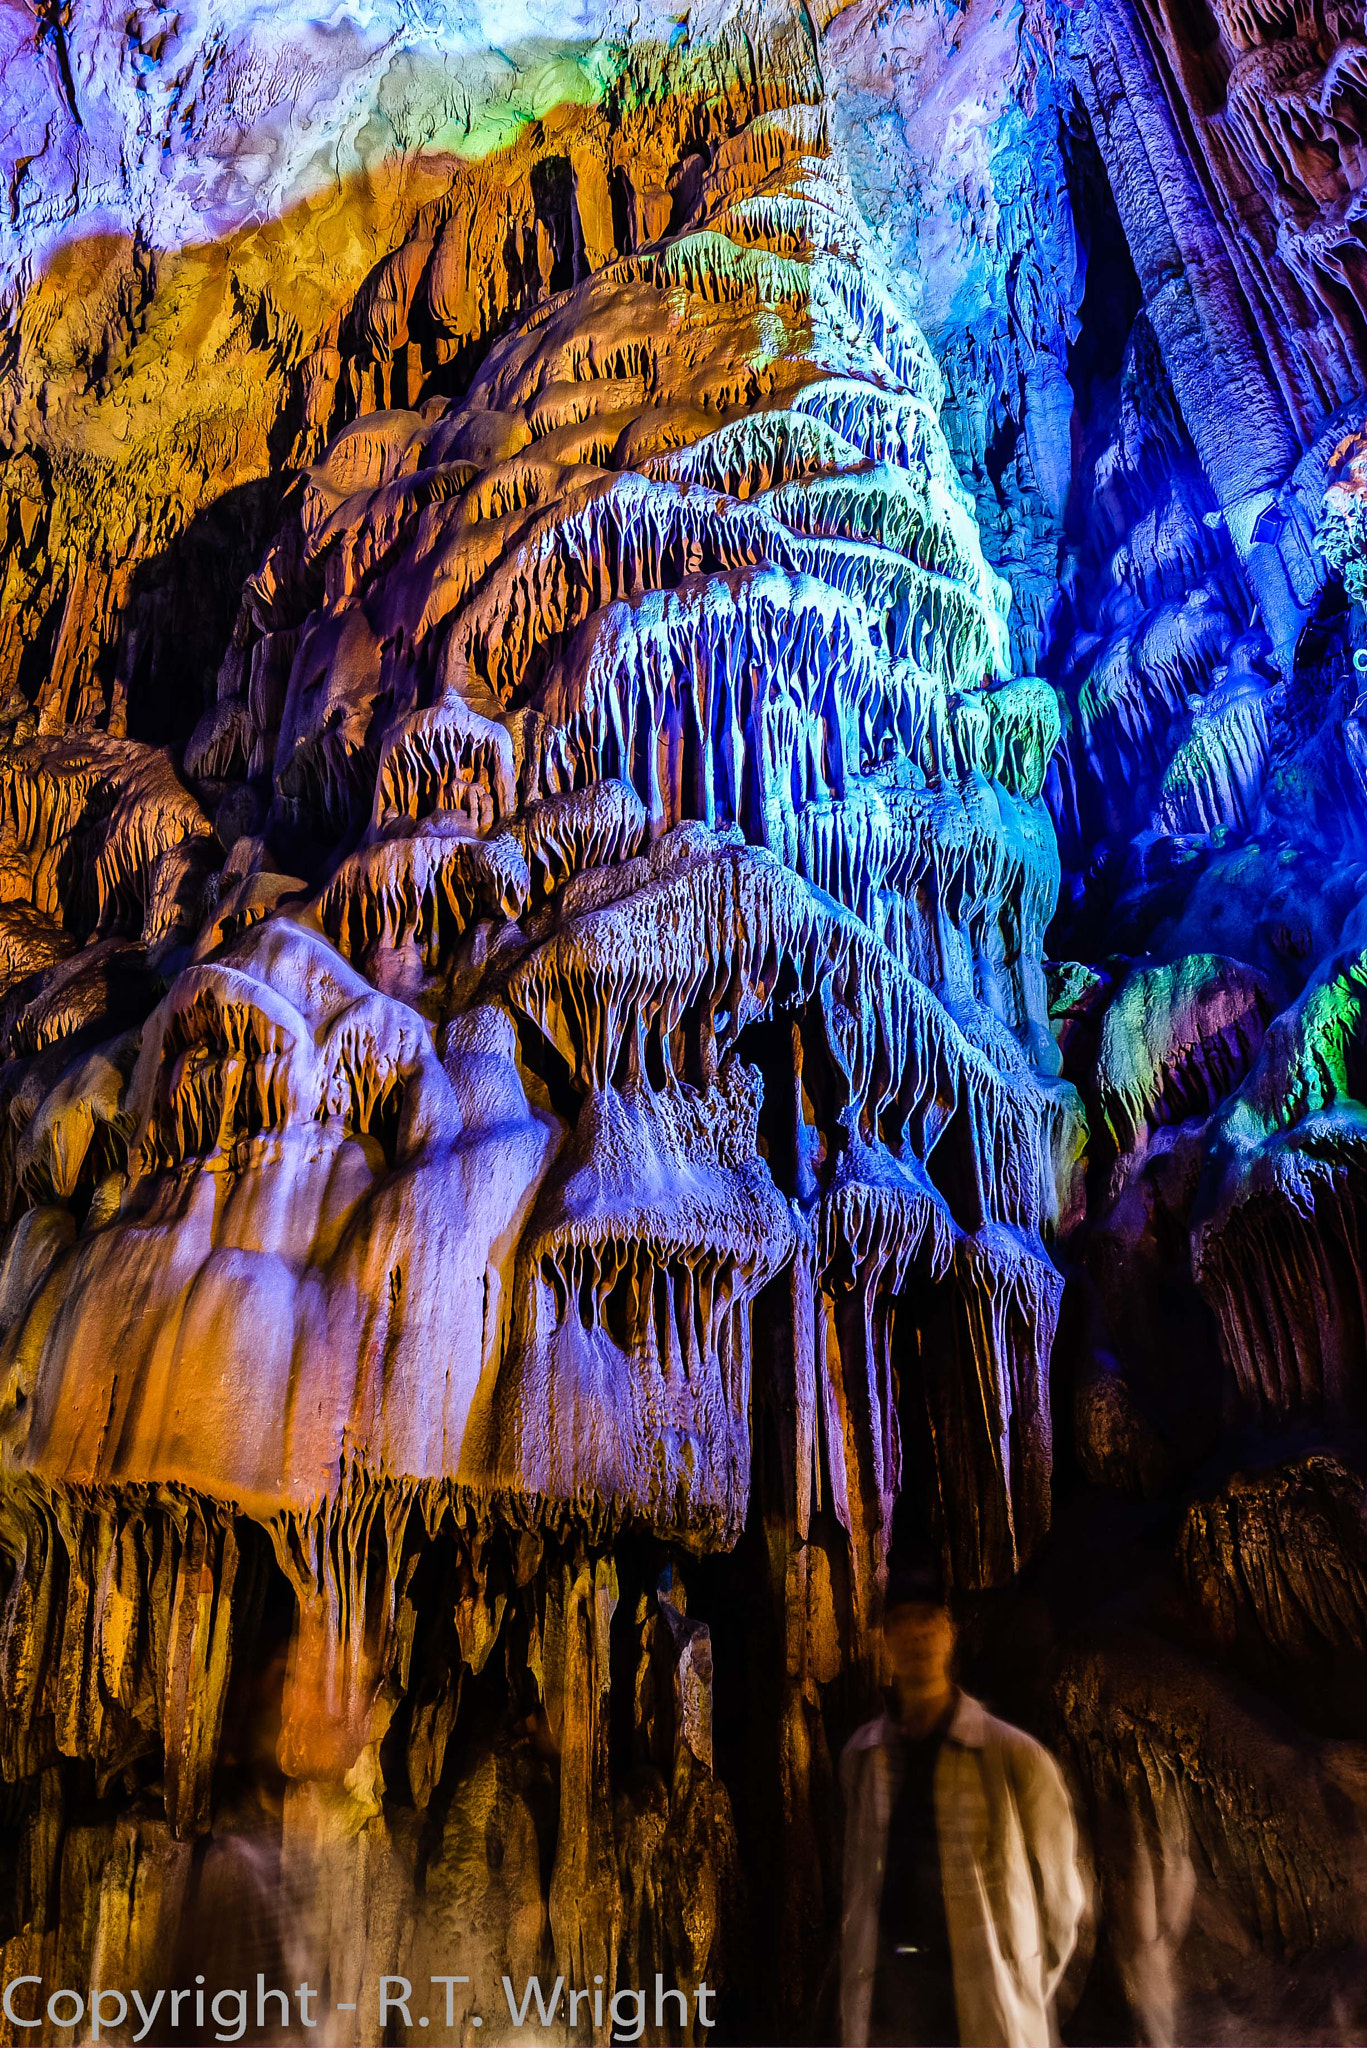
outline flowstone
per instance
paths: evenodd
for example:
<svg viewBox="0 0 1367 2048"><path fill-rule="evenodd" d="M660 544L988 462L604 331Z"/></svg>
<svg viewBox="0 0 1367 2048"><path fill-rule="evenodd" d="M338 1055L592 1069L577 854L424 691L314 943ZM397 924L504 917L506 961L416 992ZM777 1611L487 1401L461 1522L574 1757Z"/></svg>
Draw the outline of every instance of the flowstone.
<svg viewBox="0 0 1367 2048"><path fill-rule="evenodd" d="M1010 672L1006 587L988 566L940 425L944 382L841 172L809 18L780 9L667 52L637 47L600 105L561 108L427 200L304 367L306 422L283 523L247 585L216 695L176 762L129 739L12 737L5 756L4 1252L0 1424L10 1588L0 1629L0 1754L33 1798L19 1829L60 1889L64 1982L99 1971L105 1891L145 1980L168 1927L226 1971L235 1950L210 1909L224 1854L271 1870L273 1939L324 1973L325 2004L364 1999L381 1974L438 1954L473 1980L460 2027L491 2014L499 1975L671 1984L813 2011L831 1930L829 1752L872 1684L870 1625L910 1437L955 1588L1007 1585L1049 1527L1049 1362L1061 1282L1047 1249L1071 1197L1081 1112L1058 1069L1041 954L1060 875L1043 789L1060 722L1053 690ZM805 1958L747 1992L727 1956L753 1833L742 1843L713 1733L713 1689L747 1682L708 1632L737 1586L770 1612L751 1652L774 1853L790 1859ZM95 1879L74 1815L90 1796L166 1881ZM49 1952L37 1889L3 1949L7 1977Z"/></svg>

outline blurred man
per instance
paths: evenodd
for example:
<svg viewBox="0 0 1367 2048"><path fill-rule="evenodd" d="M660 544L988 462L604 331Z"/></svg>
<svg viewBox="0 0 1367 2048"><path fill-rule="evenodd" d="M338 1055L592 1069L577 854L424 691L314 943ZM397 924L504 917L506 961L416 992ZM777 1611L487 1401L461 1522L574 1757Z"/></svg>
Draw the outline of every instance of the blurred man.
<svg viewBox="0 0 1367 2048"><path fill-rule="evenodd" d="M1049 2048L1052 1998L1075 1943L1083 1902L1072 1808L1057 1764L1032 1737L992 1717L953 1682L954 1626L934 1569L925 1567L889 1578L881 1633L897 1707L855 1733L840 1764L846 1816L842 1982L842 2035L849 2048L952 2048Z"/></svg>

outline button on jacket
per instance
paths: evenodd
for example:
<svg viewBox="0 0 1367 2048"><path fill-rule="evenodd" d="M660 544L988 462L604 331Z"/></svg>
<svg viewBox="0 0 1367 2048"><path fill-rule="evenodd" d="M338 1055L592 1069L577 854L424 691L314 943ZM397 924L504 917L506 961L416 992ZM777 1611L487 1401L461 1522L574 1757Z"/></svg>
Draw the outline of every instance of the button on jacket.
<svg viewBox="0 0 1367 2048"><path fill-rule="evenodd" d="M1031 1736L989 1715L980 1703L961 1693L937 1761L933 1791L961 2048L1049 2048L1054 2039L1051 2002L1076 1941L1084 1903L1071 1803L1056 1761ZM841 2018L847 2048L865 2048L868 2037L889 1826L897 1792L897 1731L885 1715L857 1731L840 1759L845 1821Z"/></svg>

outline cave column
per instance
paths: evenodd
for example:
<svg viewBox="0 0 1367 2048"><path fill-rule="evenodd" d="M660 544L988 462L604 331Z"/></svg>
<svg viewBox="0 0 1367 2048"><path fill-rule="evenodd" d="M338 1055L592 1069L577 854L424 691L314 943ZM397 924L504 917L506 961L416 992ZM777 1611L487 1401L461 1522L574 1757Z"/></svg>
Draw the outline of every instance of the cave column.
<svg viewBox="0 0 1367 2048"><path fill-rule="evenodd" d="M1274 501L1301 455L1306 424L1297 422L1285 372L1279 374L1242 281L1242 268L1201 181L1196 139L1184 134L1144 22L1132 0L1088 0L1073 20L1074 75L1100 151L1155 333L1192 441L1213 488L1280 663L1287 668L1305 617L1277 548L1254 541L1260 516Z"/></svg>

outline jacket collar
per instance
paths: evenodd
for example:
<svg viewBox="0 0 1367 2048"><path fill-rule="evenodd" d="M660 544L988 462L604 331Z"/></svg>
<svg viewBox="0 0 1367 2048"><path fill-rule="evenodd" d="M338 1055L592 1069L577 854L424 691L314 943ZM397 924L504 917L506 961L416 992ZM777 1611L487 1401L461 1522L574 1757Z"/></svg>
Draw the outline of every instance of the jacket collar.
<svg viewBox="0 0 1367 2048"><path fill-rule="evenodd" d="M987 1714L982 1704L961 1690L958 1695L955 1711L947 1731L947 1739L962 1747L981 1750L985 1745L987 1730Z"/></svg>
<svg viewBox="0 0 1367 2048"><path fill-rule="evenodd" d="M958 1746L971 1749L981 1749L985 1746L987 1731L987 1713L981 1703L960 1689L955 1709L946 1732L946 1739ZM889 1746L897 1740L899 1732L893 1719L886 1712L859 1729L851 1739L851 1747L857 1751Z"/></svg>

